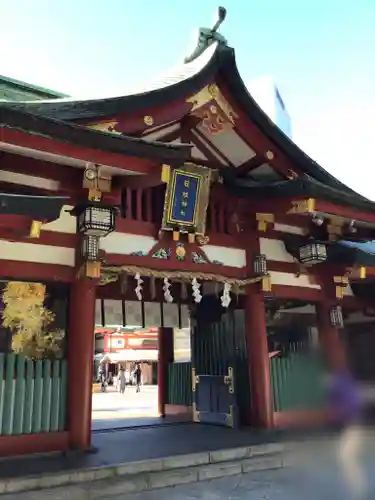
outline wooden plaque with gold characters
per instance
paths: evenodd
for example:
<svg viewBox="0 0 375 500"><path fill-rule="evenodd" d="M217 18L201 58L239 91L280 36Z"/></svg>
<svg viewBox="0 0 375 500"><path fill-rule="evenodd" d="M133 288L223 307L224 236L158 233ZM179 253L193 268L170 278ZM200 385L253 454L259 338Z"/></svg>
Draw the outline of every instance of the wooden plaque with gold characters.
<svg viewBox="0 0 375 500"><path fill-rule="evenodd" d="M210 194L211 178L211 171L209 168L189 163L186 164L176 169L172 170L167 184L162 225L162 230L186 232L193 232L199 235L204 235L206 227L206 217Z"/></svg>

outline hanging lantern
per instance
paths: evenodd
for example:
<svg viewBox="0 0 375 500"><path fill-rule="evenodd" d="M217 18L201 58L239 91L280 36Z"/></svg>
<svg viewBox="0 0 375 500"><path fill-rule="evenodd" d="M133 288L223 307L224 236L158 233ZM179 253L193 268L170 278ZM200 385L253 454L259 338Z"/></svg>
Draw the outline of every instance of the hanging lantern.
<svg viewBox="0 0 375 500"><path fill-rule="evenodd" d="M101 203L87 201L86 203L78 205L71 211L71 215L75 215L77 218L77 231L88 236L94 236L101 237L107 235L115 230L115 223L117 208L111 205L105 205Z"/></svg>
<svg viewBox="0 0 375 500"><path fill-rule="evenodd" d="M254 274L258 276L262 276L267 274L267 260L266 255L263 254L255 256L253 264Z"/></svg>
<svg viewBox="0 0 375 500"><path fill-rule="evenodd" d="M341 306L337 305L330 310L330 318L331 326L335 328L342 328L344 327L344 323L342 310Z"/></svg>
<svg viewBox="0 0 375 500"><path fill-rule="evenodd" d="M299 248L299 258L300 262L307 265L311 265L321 263L327 261L327 249L325 244L314 242L316 241L312 241L307 244Z"/></svg>
<svg viewBox="0 0 375 500"><path fill-rule="evenodd" d="M84 260L88 261L95 262L99 260L99 238L96 236L85 236L82 242L82 255L84 259Z"/></svg>

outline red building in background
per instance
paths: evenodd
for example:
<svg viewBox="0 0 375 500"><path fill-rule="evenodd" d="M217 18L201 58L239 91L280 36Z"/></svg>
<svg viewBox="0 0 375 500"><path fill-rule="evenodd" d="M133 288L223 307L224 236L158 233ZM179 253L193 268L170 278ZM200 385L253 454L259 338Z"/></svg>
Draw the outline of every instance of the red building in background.
<svg viewBox="0 0 375 500"><path fill-rule="evenodd" d="M158 352L158 328L140 329L133 329L118 327L104 327L95 329L95 359L97 369L101 363L105 364L107 372L115 376L120 366L124 368L126 372L130 374L133 369L136 362L140 362L144 384L157 384L156 375Z"/></svg>

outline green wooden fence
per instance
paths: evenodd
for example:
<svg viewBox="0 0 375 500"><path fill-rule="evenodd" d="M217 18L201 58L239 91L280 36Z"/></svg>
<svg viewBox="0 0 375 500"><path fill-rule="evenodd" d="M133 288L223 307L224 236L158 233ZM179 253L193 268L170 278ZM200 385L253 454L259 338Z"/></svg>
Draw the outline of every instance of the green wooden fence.
<svg viewBox="0 0 375 500"><path fill-rule="evenodd" d="M270 360L270 368L274 407L274 411L279 412L293 410L301 410L318 409L323 407L325 402L325 392L323 380L323 369L321 360L318 357L308 353L294 352L290 352L282 357L275 357Z"/></svg>
<svg viewBox="0 0 375 500"><path fill-rule="evenodd" d="M170 363L168 367L168 377L167 404L192 406L192 365L189 361L185 363Z"/></svg>
<svg viewBox="0 0 375 500"><path fill-rule="evenodd" d="M13 354L0 354L0 435L7 436L61 431L66 429L66 411L67 367L65 360L41 360L35 361L27 359L22 356Z"/></svg>

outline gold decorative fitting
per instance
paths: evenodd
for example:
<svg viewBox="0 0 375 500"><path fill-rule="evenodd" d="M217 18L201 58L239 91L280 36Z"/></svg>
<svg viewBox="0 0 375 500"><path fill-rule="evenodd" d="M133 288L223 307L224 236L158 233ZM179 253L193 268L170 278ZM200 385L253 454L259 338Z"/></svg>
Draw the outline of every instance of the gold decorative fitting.
<svg viewBox="0 0 375 500"><path fill-rule="evenodd" d="M200 118L203 127L212 134L216 134L234 126L235 120L238 116L223 96L216 84L210 84L202 89L196 94L186 100L186 102L192 104L191 114Z"/></svg>
<svg viewBox="0 0 375 500"><path fill-rule="evenodd" d="M361 266L359 269L359 273L360 279L366 279L367 271L365 266Z"/></svg>
<svg viewBox="0 0 375 500"><path fill-rule="evenodd" d="M234 412L233 405L230 405L229 408L229 412L230 413L226 414L225 419L228 426L232 428L234 427Z"/></svg>
<svg viewBox="0 0 375 500"><path fill-rule="evenodd" d="M154 122L153 117L149 115L145 115L147 116L144 116L144 123L148 126L152 126Z"/></svg>
<svg viewBox="0 0 375 500"><path fill-rule="evenodd" d="M194 233L188 233L188 239L189 243L193 243L195 242L196 234Z"/></svg>
<svg viewBox="0 0 375 500"><path fill-rule="evenodd" d="M273 224L274 222L274 214L266 213L256 213L256 219L258 223L258 231L264 232L267 231L268 225L269 224Z"/></svg>
<svg viewBox="0 0 375 500"><path fill-rule="evenodd" d="M200 421L200 413L197 409L195 401L192 405L193 421L197 423L201 422Z"/></svg>
<svg viewBox="0 0 375 500"><path fill-rule="evenodd" d="M201 234L197 234L199 235L196 235L196 240L199 245L204 245L209 243L209 236Z"/></svg>
<svg viewBox="0 0 375 500"><path fill-rule="evenodd" d="M334 284L336 285L335 290L336 298L341 299L343 299L345 292L345 290L349 283L349 278L346 276L334 276L333 279Z"/></svg>
<svg viewBox="0 0 375 500"><path fill-rule="evenodd" d="M186 255L186 249L182 246L177 246L176 249L176 256L182 258L184 258Z"/></svg>
<svg viewBox="0 0 375 500"><path fill-rule="evenodd" d="M261 278L261 290L264 292L271 292L272 290L272 286L271 277L269 276L265 276Z"/></svg>
<svg viewBox="0 0 375 500"><path fill-rule="evenodd" d="M211 84L208 86L208 90L212 98L216 99L219 95L219 89L217 85L215 84Z"/></svg>
<svg viewBox="0 0 375 500"><path fill-rule="evenodd" d="M304 214L316 212L315 211L316 200L312 198L307 198L309 199L302 200L298 200L292 201L290 210L287 211L288 214Z"/></svg>
<svg viewBox="0 0 375 500"><path fill-rule="evenodd" d="M180 232L178 231L173 231L173 240L177 242L178 241L180 240Z"/></svg>
<svg viewBox="0 0 375 500"><path fill-rule="evenodd" d="M273 160L274 158L274 153L270 150L268 150L265 154L266 158L269 160Z"/></svg>
<svg viewBox="0 0 375 500"><path fill-rule="evenodd" d="M192 368L192 392L196 392L196 387L199 382L200 381L199 376L196 375L196 369L194 368Z"/></svg>
<svg viewBox="0 0 375 500"><path fill-rule="evenodd" d="M119 124L119 122L117 121L104 121L102 122L85 125L86 127L104 132L111 133L117 135L121 135L121 132L117 131L116 128Z"/></svg>
<svg viewBox="0 0 375 500"><path fill-rule="evenodd" d="M94 279L100 279L101 273L101 263L99 262L86 262L86 277Z"/></svg>
<svg viewBox="0 0 375 500"><path fill-rule="evenodd" d="M228 386L228 390L230 394L233 394L234 392L234 382L233 369L232 367L228 367L228 375L224 377L224 383Z"/></svg>
<svg viewBox="0 0 375 500"><path fill-rule="evenodd" d="M100 201L102 196L102 194L100 190L98 189L89 189L88 198L91 201Z"/></svg>
<svg viewBox="0 0 375 500"><path fill-rule="evenodd" d="M43 222L34 220L31 225L30 232L29 234L30 238L39 238L42 226L42 223Z"/></svg>
<svg viewBox="0 0 375 500"><path fill-rule="evenodd" d="M289 180L293 180L298 178L299 176L296 172L290 169L288 169L287 173L287 177Z"/></svg>
<svg viewBox="0 0 375 500"><path fill-rule="evenodd" d="M162 182L169 184L170 178L171 169L169 165L164 164L162 165L161 178Z"/></svg>

